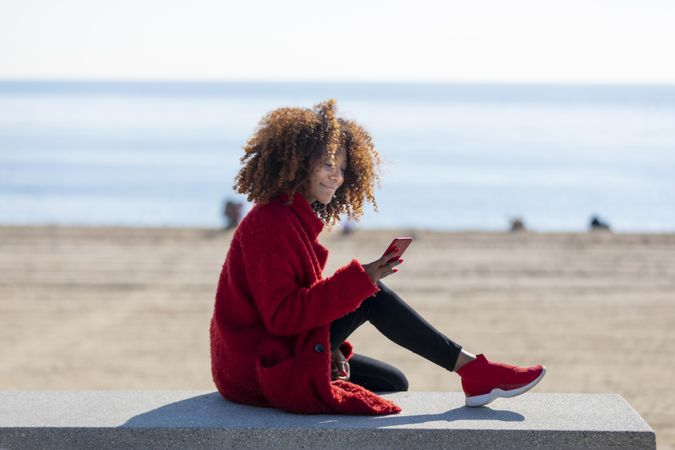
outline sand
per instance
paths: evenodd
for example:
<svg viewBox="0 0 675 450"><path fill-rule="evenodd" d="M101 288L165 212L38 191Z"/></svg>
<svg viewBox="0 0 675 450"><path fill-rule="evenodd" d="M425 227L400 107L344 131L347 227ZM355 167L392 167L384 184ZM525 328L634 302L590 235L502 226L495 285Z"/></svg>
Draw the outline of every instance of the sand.
<svg viewBox="0 0 675 450"><path fill-rule="evenodd" d="M398 273L383 280L439 329L474 353L485 353L489 358L520 364L544 363L549 372L536 391L621 393L656 431L659 448L675 448L675 395L671 389L675 368L675 235L629 235L600 232L575 234L501 233L446 233L402 230L360 231L346 238L335 232L324 232L320 240L331 250L326 276L354 257L365 263L377 258L394 235L414 234L415 239ZM208 329L217 279L232 233L217 230L41 227L0 227L0 389L214 389L210 375ZM358 352L393 363L407 374L412 390L460 391L459 378L391 343L367 323L350 338Z"/></svg>

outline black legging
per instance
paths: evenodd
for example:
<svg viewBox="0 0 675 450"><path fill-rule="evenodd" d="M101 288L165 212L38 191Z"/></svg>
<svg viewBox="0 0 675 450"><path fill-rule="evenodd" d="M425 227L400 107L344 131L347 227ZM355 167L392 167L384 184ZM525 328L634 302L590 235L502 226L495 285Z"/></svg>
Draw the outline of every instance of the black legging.
<svg viewBox="0 0 675 450"><path fill-rule="evenodd" d="M373 296L368 298L354 311L332 322L330 329L331 350L336 350L348 336L367 320L389 339L399 345L450 371L454 368L462 347L448 338L438 331L400 298L397 294L382 283L378 282L379 291ZM405 391L408 387L408 382L404 374L398 369L386 363L355 353L350 360L350 381L374 391Z"/></svg>

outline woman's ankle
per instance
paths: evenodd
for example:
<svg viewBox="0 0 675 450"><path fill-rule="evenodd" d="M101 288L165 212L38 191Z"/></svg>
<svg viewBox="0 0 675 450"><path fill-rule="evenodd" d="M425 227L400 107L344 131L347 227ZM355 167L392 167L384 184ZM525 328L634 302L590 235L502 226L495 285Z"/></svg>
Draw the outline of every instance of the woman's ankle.
<svg viewBox="0 0 675 450"><path fill-rule="evenodd" d="M469 363L476 359L476 356L462 349L458 357L454 368L453 371L456 372L464 366Z"/></svg>

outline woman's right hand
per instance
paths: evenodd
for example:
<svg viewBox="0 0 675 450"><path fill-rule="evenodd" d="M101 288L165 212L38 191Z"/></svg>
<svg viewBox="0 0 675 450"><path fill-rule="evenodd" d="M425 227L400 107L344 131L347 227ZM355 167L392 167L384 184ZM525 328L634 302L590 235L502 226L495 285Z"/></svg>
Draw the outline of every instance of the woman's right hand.
<svg viewBox="0 0 675 450"><path fill-rule="evenodd" d="M374 284L381 279L399 271L395 267L404 261L401 259L396 259L388 263L387 262L396 256L396 252L392 252L383 256L377 260L368 264L362 265L364 269Z"/></svg>

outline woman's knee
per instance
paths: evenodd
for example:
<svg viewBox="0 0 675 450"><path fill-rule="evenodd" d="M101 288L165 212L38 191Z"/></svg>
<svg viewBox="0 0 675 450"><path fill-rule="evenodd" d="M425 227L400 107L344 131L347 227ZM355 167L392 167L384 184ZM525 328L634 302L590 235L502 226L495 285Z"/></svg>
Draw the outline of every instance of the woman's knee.
<svg viewBox="0 0 675 450"><path fill-rule="evenodd" d="M387 363L359 354L355 354L350 361L352 369L352 381L374 391L391 392L407 391L409 387L408 381L404 373L399 369Z"/></svg>
<svg viewBox="0 0 675 450"><path fill-rule="evenodd" d="M392 388L391 390L395 392L407 391L409 387L408 381L404 373L395 367L390 373L389 382Z"/></svg>
<svg viewBox="0 0 675 450"><path fill-rule="evenodd" d="M368 376L360 375L352 376L350 381L374 392L400 392L407 391L409 386L407 379L404 375L398 376L394 376L390 373L385 376Z"/></svg>

